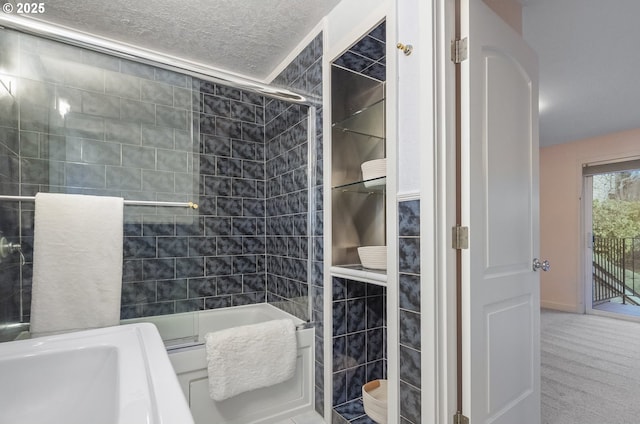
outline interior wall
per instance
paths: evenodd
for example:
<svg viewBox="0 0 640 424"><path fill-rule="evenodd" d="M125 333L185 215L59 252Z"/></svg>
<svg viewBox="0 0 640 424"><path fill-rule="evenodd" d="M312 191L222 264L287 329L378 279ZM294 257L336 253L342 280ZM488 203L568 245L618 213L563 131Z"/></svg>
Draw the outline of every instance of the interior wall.
<svg viewBox="0 0 640 424"><path fill-rule="evenodd" d="M588 163L611 161L640 156L640 129L627 131L546 147L540 149L540 175L541 259L548 259L551 264L551 272L541 273L541 303L542 307L581 313L585 310L583 256L582 192L583 188L582 165Z"/></svg>
<svg viewBox="0 0 640 424"><path fill-rule="evenodd" d="M522 4L517 0L483 0L492 10L520 34L522 34Z"/></svg>

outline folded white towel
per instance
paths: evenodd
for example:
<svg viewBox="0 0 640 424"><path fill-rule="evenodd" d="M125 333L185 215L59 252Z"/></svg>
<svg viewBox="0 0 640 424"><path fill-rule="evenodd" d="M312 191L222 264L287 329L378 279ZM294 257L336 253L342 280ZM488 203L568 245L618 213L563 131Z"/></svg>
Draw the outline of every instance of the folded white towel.
<svg viewBox="0 0 640 424"><path fill-rule="evenodd" d="M297 347L294 323L288 319L268 321L258 324L236 327L220 331L205 334L208 369L210 395L213 400L220 401L237 395L244 392L273 385L287 380L294 376L296 367Z"/></svg>
<svg viewBox="0 0 640 424"><path fill-rule="evenodd" d="M119 324L122 280L123 232L123 198L59 194L37 193L35 204L33 280L30 329L35 336L67 331L108 326Z"/></svg>

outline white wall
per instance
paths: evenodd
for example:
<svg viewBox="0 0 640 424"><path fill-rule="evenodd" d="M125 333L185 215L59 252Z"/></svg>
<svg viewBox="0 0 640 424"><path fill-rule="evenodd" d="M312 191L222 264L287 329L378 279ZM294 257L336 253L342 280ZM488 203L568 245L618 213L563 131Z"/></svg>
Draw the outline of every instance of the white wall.
<svg viewBox="0 0 640 424"><path fill-rule="evenodd" d="M542 148L540 154L541 259L548 259L551 263L551 272L541 273L541 304L543 307L581 313L585 310L584 288L585 283L584 262L584 230L582 222L582 192L583 188L582 165L584 164L640 157L640 129L636 129Z"/></svg>

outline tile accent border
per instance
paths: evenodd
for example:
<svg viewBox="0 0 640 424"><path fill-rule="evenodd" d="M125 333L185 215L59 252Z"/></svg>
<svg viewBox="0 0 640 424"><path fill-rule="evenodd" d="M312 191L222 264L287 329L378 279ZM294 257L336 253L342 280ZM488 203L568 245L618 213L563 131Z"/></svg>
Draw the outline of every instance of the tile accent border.
<svg viewBox="0 0 640 424"><path fill-rule="evenodd" d="M421 424L421 418L421 314L420 295L420 200L398 201L399 238L398 242L399 270L398 278L399 284L399 293L400 321L399 326L400 354L399 358L400 370L400 419L402 423Z"/></svg>

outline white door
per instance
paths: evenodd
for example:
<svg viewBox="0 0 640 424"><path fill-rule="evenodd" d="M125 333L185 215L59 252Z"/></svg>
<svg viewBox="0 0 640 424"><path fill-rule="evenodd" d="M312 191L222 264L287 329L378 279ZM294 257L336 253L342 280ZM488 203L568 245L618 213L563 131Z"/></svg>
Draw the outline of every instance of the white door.
<svg viewBox="0 0 640 424"><path fill-rule="evenodd" d="M538 93L536 56L517 33L492 12L481 0L461 0L461 35L468 38L468 59L461 64L462 127L461 166L461 190L462 226L469 226L469 249L462 251L462 276L463 413L474 424L486 423L505 424L540 424L539 331L539 274L532 269L532 261L539 254L538 179Z"/></svg>

